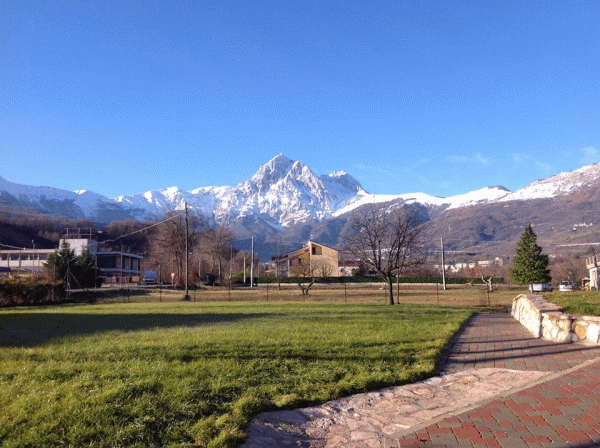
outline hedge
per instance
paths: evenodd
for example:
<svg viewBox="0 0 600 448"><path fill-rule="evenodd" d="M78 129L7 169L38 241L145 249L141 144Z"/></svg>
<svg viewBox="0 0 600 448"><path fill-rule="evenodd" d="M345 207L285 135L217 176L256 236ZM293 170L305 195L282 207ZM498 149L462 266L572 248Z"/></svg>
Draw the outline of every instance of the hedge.
<svg viewBox="0 0 600 448"><path fill-rule="evenodd" d="M0 307L23 305L32 305L62 301L65 296L65 287L64 282L50 282L42 280L32 279L18 279L6 278L0 280Z"/></svg>

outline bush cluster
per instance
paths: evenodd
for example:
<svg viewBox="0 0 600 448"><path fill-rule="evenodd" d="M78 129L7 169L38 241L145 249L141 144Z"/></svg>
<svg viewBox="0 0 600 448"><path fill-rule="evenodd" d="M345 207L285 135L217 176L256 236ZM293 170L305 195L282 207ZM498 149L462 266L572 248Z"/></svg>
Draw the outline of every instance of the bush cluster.
<svg viewBox="0 0 600 448"><path fill-rule="evenodd" d="M20 305L32 305L60 301L64 300L65 294L65 287L64 282L51 282L34 278L20 279L7 278L5 279L0 279L0 307Z"/></svg>

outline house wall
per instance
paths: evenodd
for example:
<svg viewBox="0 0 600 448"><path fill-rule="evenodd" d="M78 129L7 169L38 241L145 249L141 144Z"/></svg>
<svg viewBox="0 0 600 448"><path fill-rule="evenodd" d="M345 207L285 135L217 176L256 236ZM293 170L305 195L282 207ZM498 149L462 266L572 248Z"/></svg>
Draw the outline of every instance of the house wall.
<svg viewBox="0 0 600 448"><path fill-rule="evenodd" d="M591 289L598 289L598 269L599 268L596 267L589 269L590 286Z"/></svg>
<svg viewBox="0 0 600 448"><path fill-rule="evenodd" d="M126 253L121 254L119 251L109 251L105 252L98 252L97 257L98 268L102 277L106 283L125 282L127 283L140 281L141 271L141 261L142 257L138 255ZM124 262L121 270L121 260ZM121 273L123 277L121 280Z"/></svg>
<svg viewBox="0 0 600 448"><path fill-rule="evenodd" d="M59 249L62 245L63 241L67 243L70 249L74 252L75 256L80 256L86 247L91 255L95 255L97 251L97 241L85 238L70 238L68 239L61 239L59 243Z"/></svg>
<svg viewBox="0 0 600 448"><path fill-rule="evenodd" d="M339 277L339 272L338 251L329 247L310 242L309 241L310 258L311 262L319 263L323 263L327 266L326 270L327 276L334 277Z"/></svg>
<svg viewBox="0 0 600 448"><path fill-rule="evenodd" d="M302 248L284 255L274 262L279 265L279 270L283 269L289 276L300 275L309 275L309 268L313 269L323 263L326 267L323 269L329 277L340 277L338 262L338 251L323 245L309 241L307 245Z"/></svg>

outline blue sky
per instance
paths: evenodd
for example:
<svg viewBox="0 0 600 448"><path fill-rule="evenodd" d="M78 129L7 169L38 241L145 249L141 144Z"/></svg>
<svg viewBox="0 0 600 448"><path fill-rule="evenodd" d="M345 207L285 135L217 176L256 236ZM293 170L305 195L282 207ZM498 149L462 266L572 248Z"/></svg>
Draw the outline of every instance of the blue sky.
<svg viewBox="0 0 600 448"><path fill-rule="evenodd" d="M600 161L600 3L594 0L466 1L245 1L29 1L0 2L0 176L13 182L69 189L87 189L112 197L178 185L182 190L211 185L234 185L251 177L258 167L280 153L306 164L318 174L342 170L357 178L368 192L394 194L418 191L446 197L497 184L513 190L550 175Z"/></svg>

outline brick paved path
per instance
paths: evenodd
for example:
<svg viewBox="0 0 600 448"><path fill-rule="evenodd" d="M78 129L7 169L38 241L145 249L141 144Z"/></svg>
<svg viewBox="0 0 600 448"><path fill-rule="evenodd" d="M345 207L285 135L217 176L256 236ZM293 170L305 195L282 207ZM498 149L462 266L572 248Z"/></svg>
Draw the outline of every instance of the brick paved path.
<svg viewBox="0 0 600 448"><path fill-rule="evenodd" d="M397 442L399 447L495 447L499 448L542 447L574 447L583 448L600 446L600 347L577 344L558 344L534 338L508 314L482 314L474 317L455 341L442 370L446 373L475 368L491 367L521 370L559 371L544 382L463 413L449 417L420 429Z"/></svg>
<svg viewBox="0 0 600 448"><path fill-rule="evenodd" d="M490 367L518 370L559 371L570 368L600 356L600 346L565 343L555 343L535 338L519 323L509 314L478 314L473 317L458 336L442 369L445 374L468 369Z"/></svg>

